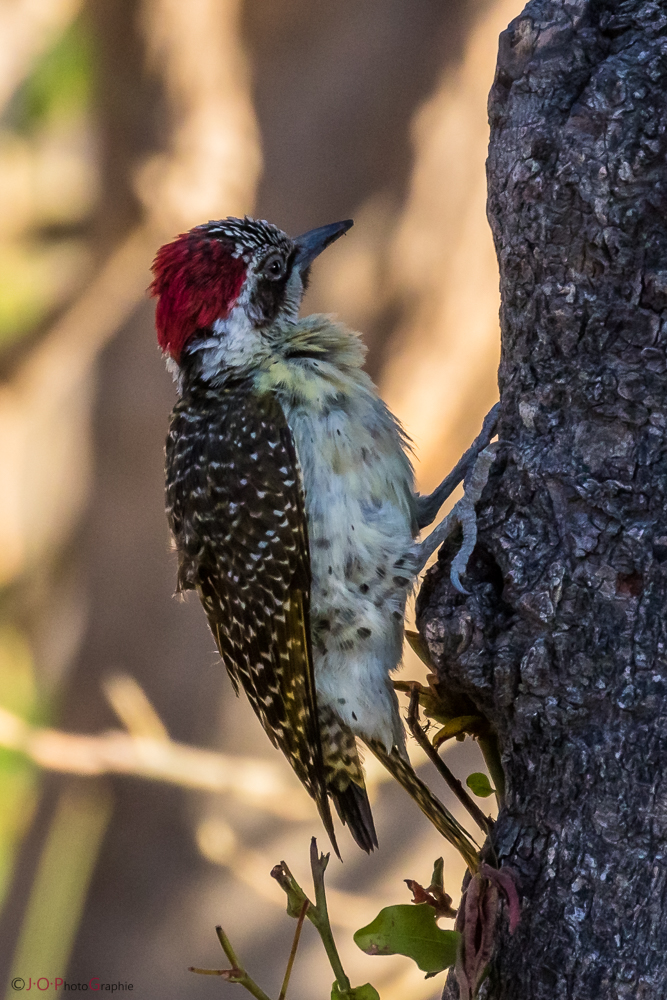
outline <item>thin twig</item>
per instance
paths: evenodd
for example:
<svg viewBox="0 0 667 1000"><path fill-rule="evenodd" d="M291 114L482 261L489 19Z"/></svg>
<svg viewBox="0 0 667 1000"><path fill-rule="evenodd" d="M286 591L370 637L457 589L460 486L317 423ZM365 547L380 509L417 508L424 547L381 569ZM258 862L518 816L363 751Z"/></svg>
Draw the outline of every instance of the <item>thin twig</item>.
<svg viewBox="0 0 667 1000"><path fill-rule="evenodd" d="M222 927L219 924L216 928L216 933L222 948L226 956L230 962L233 968L238 969L242 968L230 942Z"/></svg>
<svg viewBox="0 0 667 1000"><path fill-rule="evenodd" d="M289 983L302 929L306 914L310 905L308 900L306 899L303 904L298 920L282 986L279 996L279 1000L285 1000L285 998Z"/></svg>
<svg viewBox="0 0 667 1000"><path fill-rule="evenodd" d="M311 841L310 854L311 868L315 892L315 912L311 909L308 915L319 933L341 993L348 993L351 988L350 980L345 973L336 946L329 920L324 882L324 875L329 859L329 855L319 855L316 839L314 836Z"/></svg>
<svg viewBox="0 0 667 1000"><path fill-rule="evenodd" d="M230 976L240 972L240 970L233 969L229 970L208 969L190 966L192 967L188 967L188 971L196 974L222 977L229 980Z"/></svg>
<svg viewBox="0 0 667 1000"><path fill-rule="evenodd" d="M450 789L465 808L476 823L489 836L492 828L492 820L483 813L463 787L461 783L450 770L430 742L420 723L419 716L419 685L414 685L411 691L408 718L408 726L412 734L446 782Z"/></svg>
<svg viewBox="0 0 667 1000"><path fill-rule="evenodd" d="M315 892L315 904L309 901L284 861L272 868L271 875L286 893L288 914L296 918L300 915L305 902L310 902L305 914L317 931L322 941L341 993L346 995L350 990L350 982L344 971L335 943L329 920L324 881L324 875L329 859L329 855L319 855L316 840L313 836L311 842L310 853L311 869Z"/></svg>
<svg viewBox="0 0 667 1000"><path fill-rule="evenodd" d="M221 926L216 926L216 933L224 952L232 967L228 969L218 970L189 967L189 971L197 974L219 976L229 982L240 984L257 1000L271 1000L268 996L241 966L230 942Z"/></svg>

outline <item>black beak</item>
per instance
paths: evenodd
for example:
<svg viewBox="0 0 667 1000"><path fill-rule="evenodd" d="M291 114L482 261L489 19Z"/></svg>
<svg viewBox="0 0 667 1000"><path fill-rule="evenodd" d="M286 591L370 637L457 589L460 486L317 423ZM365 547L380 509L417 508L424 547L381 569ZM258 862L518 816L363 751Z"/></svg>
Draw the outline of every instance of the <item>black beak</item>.
<svg viewBox="0 0 667 1000"><path fill-rule="evenodd" d="M346 220L311 230L297 237L293 241L297 250L295 265L302 274L320 253L352 227L354 220Z"/></svg>

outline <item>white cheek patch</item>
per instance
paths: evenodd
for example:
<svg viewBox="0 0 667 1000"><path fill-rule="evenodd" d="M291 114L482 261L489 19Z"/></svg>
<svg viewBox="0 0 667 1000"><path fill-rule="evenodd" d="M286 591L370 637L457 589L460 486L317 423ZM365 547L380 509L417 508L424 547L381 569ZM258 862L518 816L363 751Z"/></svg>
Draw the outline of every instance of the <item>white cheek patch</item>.
<svg viewBox="0 0 667 1000"><path fill-rule="evenodd" d="M207 381L214 381L224 369L251 369L256 367L271 353L267 339L268 329L263 332L255 326L248 314L248 310L252 281L248 280L234 306L226 318L213 321L210 336L193 346L199 361L201 377ZM294 268L285 286L285 295L278 319L292 324L297 318L304 292L303 283L298 270Z"/></svg>
<svg viewBox="0 0 667 1000"><path fill-rule="evenodd" d="M201 342L197 347L197 352L200 358L202 378L211 381L225 368L247 368L253 366L265 352L265 346L260 332L253 327L242 305L237 303L227 318L216 320L212 326L213 336Z"/></svg>
<svg viewBox="0 0 667 1000"><path fill-rule="evenodd" d="M227 364L234 367L248 361L256 351L256 346L259 338L257 332L253 327L243 307L237 304L232 310L227 318L223 320L216 320L213 325L213 332L220 338L218 344L225 357Z"/></svg>

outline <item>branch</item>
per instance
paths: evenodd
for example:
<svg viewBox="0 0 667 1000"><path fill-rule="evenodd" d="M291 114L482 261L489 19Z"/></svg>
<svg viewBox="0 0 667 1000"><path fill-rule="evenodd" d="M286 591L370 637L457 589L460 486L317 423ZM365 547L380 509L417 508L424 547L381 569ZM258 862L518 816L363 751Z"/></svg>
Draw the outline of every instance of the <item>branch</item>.
<svg viewBox="0 0 667 1000"><path fill-rule="evenodd" d="M287 990L297 950L304 921L310 904L308 900L305 900L298 918L291 950L287 965L286 970L278 1000L285 1000Z"/></svg>
<svg viewBox="0 0 667 1000"><path fill-rule="evenodd" d="M103 683L105 696L128 731L112 730L96 735L85 735L32 726L0 705L0 747L20 752L45 769L90 776L108 773L117 773L189 787L219 792L230 792L276 815L293 821L312 818L312 807L305 791L294 781L285 781L285 768L260 759L228 755L178 743L170 739L163 723L141 687L132 676L119 674L108 678ZM366 764L368 787L390 780L390 775L371 758Z"/></svg>
<svg viewBox="0 0 667 1000"><path fill-rule="evenodd" d="M446 765L435 748L431 744L419 721L419 707L420 685L415 684L412 688L408 718L408 726L413 736L444 779L450 789L465 808L480 828L489 836L494 822L485 815L465 790L460 782Z"/></svg>
<svg viewBox="0 0 667 1000"><path fill-rule="evenodd" d="M189 967L188 971L203 975L210 975L222 977L229 982L241 984L256 1000L271 1000L268 996L241 966L230 942L221 926L217 926L216 931L218 938L226 956L232 965L231 969L219 970Z"/></svg>
<svg viewBox="0 0 667 1000"><path fill-rule="evenodd" d="M344 995L349 993L351 989L350 981L343 969L333 935L328 914L324 881L324 875L329 859L329 855L319 855L316 840L313 836L311 840L310 854L311 868L315 892L315 905L310 901L294 878L287 865L284 861L272 869L271 876L276 879L287 895L287 911L290 916L298 917L306 905L306 915L316 929L321 939L336 979L340 993Z"/></svg>
<svg viewBox="0 0 667 1000"><path fill-rule="evenodd" d="M45 769L88 776L116 773L216 792L230 792L276 815L293 820L309 818L312 814L309 800L294 783L285 781L283 768L257 759L223 754L179 743L166 738L137 736L116 730L93 736L62 732L54 729L34 727L0 706L0 747L20 752Z"/></svg>

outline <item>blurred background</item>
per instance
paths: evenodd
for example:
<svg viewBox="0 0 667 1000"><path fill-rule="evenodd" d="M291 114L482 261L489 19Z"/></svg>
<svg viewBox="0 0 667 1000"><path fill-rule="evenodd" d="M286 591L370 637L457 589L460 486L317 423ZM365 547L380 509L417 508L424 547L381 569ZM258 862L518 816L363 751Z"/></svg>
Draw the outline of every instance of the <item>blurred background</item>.
<svg viewBox="0 0 667 1000"><path fill-rule="evenodd" d="M317 261L304 309L336 313L365 336L370 372L414 441L420 489L435 485L470 443L495 397L499 348L497 269L485 213L486 97L493 76L498 35L523 6L518 0L147 0L0 0L0 964L7 998L12 977L131 982L139 999L242 995L241 987L187 973L188 965L224 967L213 926L222 923L248 969L270 995L278 994L294 928L269 869L283 858L308 889L308 845L313 833L329 849L312 805L244 702L234 698L196 600L174 601L175 570L163 508L163 443L175 391L155 344L149 266L159 244L207 219L247 213L268 219L292 234L350 216L356 227ZM444 977L427 981L406 958L367 958L352 943L352 933L386 904L410 901L404 877L428 884L434 860L446 846L408 798L372 768L370 778L381 850L368 859L341 830L343 865L332 859L328 875L330 913L346 970L355 984L371 980L385 1000L437 997ZM306 925L289 996L326 997L333 978L312 928ZM447 750L447 762L462 778L483 765L468 740ZM455 854L445 849L446 887L456 898L464 869ZM437 776L425 766L421 772L462 820ZM403 676L424 679L426 667L407 656Z"/></svg>

